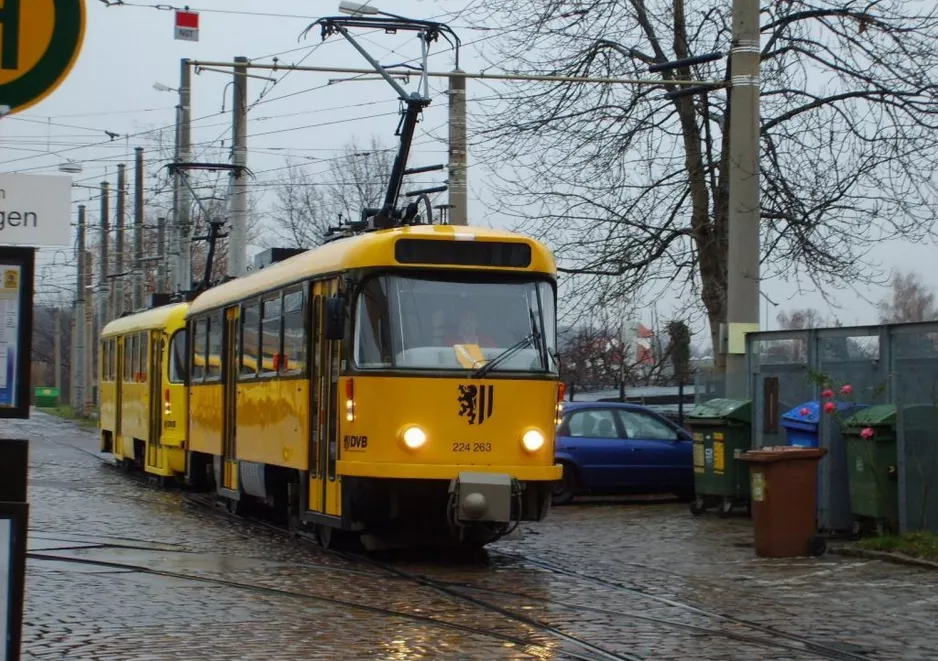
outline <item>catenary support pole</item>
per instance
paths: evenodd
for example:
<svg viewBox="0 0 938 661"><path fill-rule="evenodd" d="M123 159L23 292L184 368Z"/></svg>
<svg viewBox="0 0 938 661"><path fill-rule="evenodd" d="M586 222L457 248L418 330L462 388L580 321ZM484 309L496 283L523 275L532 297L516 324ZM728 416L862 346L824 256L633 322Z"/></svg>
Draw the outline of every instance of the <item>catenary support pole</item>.
<svg viewBox="0 0 938 661"><path fill-rule="evenodd" d="M115 271L112 283L106 283L111 287L112 301L112 316L116 318L121 316L125 309L124 273L125 257L125 225L126 203L126 165L122 163L117 165L118 171L116 215L115 213L116 228Z"/></svg>
<svg viewBox="0 0 938 661"><path fill-rule="evenodd" d="M233 98L232 111L233 122L232 163L242 168L231 172L230 232L228 239L227 270L229 276L240 277L246 274L247 177L243 169L247 163L247 69L248 57L236 57L235 61L239 66L234 67L232 91Z"/></svg>
<svg viewBox="0 0 938 661"><path fill-rule="evenodd" d="M466 84L466 78L462 76L450 76L449 81L449 186L450 224L455 225L468 225L467 164ZM456 69L455 73L464 73Z"/></svg>
<svg viewBox="0 0 938 661"><path fill-rule="evenodd" d="M97 288L98 312L97 329L101 330L110 318L110 289L108 261L109 260L108 249L110 229L109 220L109 182L105 181L101 183L100 218L99 269L99 283Z"/></svg>
<svg viewBox="0 0 938 661"><path fill-rule="evenodd" d="M61 404L62 372L62 348L61 339L62 335L61 328L61 308L56 306L54 313L54 387L58 390Z"/></svg>
<svg viewBox="0 0 938 661"><path fill-rule="evenodd" d="M176 172L177 202L173 232L174 238L173 251L176 255L177 265L174 275L174 289L189 291L192 285L191 248L191 191L185 183L186 171L178 168ZM177 153L177 163L189 163L191 156L191 72L190 61L184 58L180 63L179 112L179 123Z"/></svg>
<svg viewBox="0 0 938 661"><path fill-rule="evenodd" d="M155 291L158 293L163 293L167 291L167 282L166 284L167 273L165 265L166 245L166 219L160 216L157 221L157 254L158 258L157 267L157 278Z"/></svg>
<svg viewBox="0 0 938 661"><path fill-rule="evenodd" d="M720 337L725 338L726 366L726 396L744 398L748 396L748 378L746 373L745 334L759 330L760 246L760 204L759 171L760 106L759 91L760 67L760 6L758 0L733 0L732 15L731 85L730 93L728 261L727 279L727 323Z"/></svg>
<svg viewBox="0 0 938 661"><path fill-rule="evenodd" d="M85 251L86 235L86 205L79 205L78 213L76 301L74 320L75 337L74 352L72 359L73 367L72 396L73 406L80 415L84 413L86 385L85 358L85 345L87 285Z"/></svg>
<svg viewBox="0 0 938 661"><path fill-rule="evenodd" d="M133 311L142 309L144 288L143 275L144 271L143 260L144 208L144 149L138 146L135 150L135 178L134 187L135 191L134 204L134 255L132 267L133 299Z"/></svg>

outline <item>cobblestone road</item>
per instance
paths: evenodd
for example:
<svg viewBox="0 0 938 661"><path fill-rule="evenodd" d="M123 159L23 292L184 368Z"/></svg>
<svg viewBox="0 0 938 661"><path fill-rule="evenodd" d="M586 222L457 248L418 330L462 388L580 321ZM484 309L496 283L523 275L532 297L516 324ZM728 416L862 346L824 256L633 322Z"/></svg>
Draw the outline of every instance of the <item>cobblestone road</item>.
<svg viewBox="0 0 938 661"><path fill-rule="evenodd" d="M381 564L340 557L249 523L235 522L187 506L181 493L157 489L106 464L97 454L95 434L34 411L32 421L9 423L8 434L31 438L30 534L23 658L162 661L173 659L527 659L536 658L684 660L938 659L938 573L830 554L818 559L771 561L753 558L749 521L694 518L680 505L617 502L576 505L554 509L548 521L523 528L521 539L498 542L481 562L459 564L441 558L397 557Z"/></svg>

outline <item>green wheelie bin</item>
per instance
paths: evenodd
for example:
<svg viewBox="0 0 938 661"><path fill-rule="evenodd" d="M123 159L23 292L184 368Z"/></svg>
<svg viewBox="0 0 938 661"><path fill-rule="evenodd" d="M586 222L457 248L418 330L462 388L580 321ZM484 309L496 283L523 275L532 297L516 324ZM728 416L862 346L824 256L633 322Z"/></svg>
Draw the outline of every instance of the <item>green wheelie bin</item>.
<svg viewBox="0 0 938 661"><path fill-rule="evenodd" d="M751 424L752 408L750 400L742 399L717 398L698 405L686 418L686 424L690 427L693 437L693 463L695 478L695 499L690 506L690 511L696 516L713 507L717 507L720 516L727 516L735 506L744 505L749 509L750 486L748 465L738 460L740 455L751 448Z"/></svg>
<svg viewBox="0 0 938 661"><path fill-rule="evenodd" d="M898 532L898 494L896 406L888 404L873 406L859 411L845 421L844 429L849 477L850 502L853 519L851 537L858 538L872 528L881 533L885 531Z"/></svg>
<svg viewBox="0 0 938 661"><path fill-rule="evenodd" d="M54 408L59 405L60 391L58 388L48 387L36 387L34 390L34 405L38 408Z"/></svg>

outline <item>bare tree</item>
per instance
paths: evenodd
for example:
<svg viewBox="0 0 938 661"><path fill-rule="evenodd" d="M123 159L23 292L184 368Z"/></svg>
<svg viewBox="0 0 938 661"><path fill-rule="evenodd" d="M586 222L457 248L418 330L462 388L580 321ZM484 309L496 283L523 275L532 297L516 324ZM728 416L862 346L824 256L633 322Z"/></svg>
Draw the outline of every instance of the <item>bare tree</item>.
<svg viewBox="0 0 938 661"><path fill-rule="evenodd" d="M777 321L781 330L799 330L824 327L829 324L824 316L817 310L813 308L806 308L802 309L796 309L789 312L785 311L781 311L777 316Z"/></svg>
<svg viewBox="0 0 938 661"><path fill-rule="evenodd" d="M303 167L290 162L285 175L275 188L276 200L271 216L277 236L294 246L308 248L321 244L329 227L338 225L341 221L357 220L363 208L379 206L385 192L394 157L393 150L383 147L378 138L373 136L367 148L359 147L354 140L346 145L341 156L331 162L330 168L326 172L312 173Z"/></svg>
<svg viewBox="0 0 938 661"><path fill-rule="evenodd" d="M880 319L883 323L901 323L938 320L938 308L935 303L935 294L923 283L915 272L904 273L900 271L895 273L892 280L892 293L878 304Z"/></svg>
<svg viewBox="0 0 938 661"><path fill-rule="evenodd" d="M804 272L822 287L875 281L879 274L866 258L880 241L899 237L916 241L933 234L938 202L933 175L938 159L933 140L938 122L938 26L933 7L897 0L863 3L852 0L795 0L762 4L761 152L762 278ZM574 278L568 301L591 308L667 287L696 295L706 310L715 348L720 324L726 321L729 123L751 119L730 112L725 92L667 100L660 87L527 82L506 86L477 139L479 151L494 169L499 211L517 217L520 229L537 235L555 248L563 271ZM731 48L730 2L703 0L686 9L684 0L481 0L475 20L512 25L495 43L492 64L521 73L647 77L647 65ZM664 72L664 79L731 79L727 59Z"/></svg>

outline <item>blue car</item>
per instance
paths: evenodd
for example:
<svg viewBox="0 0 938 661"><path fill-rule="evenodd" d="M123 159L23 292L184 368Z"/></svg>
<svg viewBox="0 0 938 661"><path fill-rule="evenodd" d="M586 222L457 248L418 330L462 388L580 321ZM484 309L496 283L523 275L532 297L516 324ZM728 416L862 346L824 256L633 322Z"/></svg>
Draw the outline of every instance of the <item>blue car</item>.
<svg viewBox="0 0 938 661"><path fill-rule="evenodd" d="M694 497L693 453L692 436L677 424L643 406L617 402L567 402L563 405L561 421L557 429L556 460L563 465L563 478L554 487L553 502L558 505L568 503L578 494L646 493L674 493L686 501Z"/></svg>

